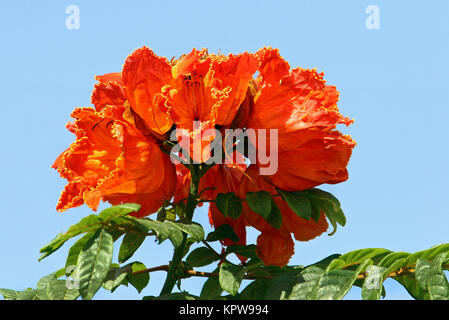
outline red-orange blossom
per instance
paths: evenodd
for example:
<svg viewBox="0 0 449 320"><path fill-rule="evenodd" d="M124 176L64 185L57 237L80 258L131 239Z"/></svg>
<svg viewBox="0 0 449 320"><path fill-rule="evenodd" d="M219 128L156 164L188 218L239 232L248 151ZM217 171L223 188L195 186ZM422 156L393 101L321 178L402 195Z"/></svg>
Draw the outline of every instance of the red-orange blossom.
<svg viewBox="0 0 449 320"><path fill-rule="evenodd" d="M224 55L209 54L206 50L194 50L176 60L169 61L157 55L146 46L132 53L126 60L121 72L98 76L92 95L93 108L78 108L71 114L75 120L66 127L76 135L76 141L58 157L53 166L68 183L62 193L57 208L59 212L85 203L95 211L101 200L114 204L130 202L143 206L135 215L141 217L154 213L167 200L181 201L187 197L190 184L190 172L182 165L174 165L163 149L172 131L178 129L193 137L210 128L270 129L278 129L278 171L268 176L260 176L257 162L249 165L217 164L200 179L201 199L213 200L218 193L233 192L244 199L247 191L267 191L274 195L277 188L288 191L300 191L326 183L340 183L349 177L346 169L355 141L335 129L338 124L349 125L352 121L340 114L337 107L338 93L335 87L326 85L322 75L313 70L298 68L292 70L276 49L264 48L254 54ZM227 223L233 227L243 245L246 240L246 227L252 226L261 232L257 241L258 254L265 263L280 266L286 265L294 251L292 236L298 241L307 241L325 232L328 226L324 213L317 222L305 220L296 215L279 196L274 199L284 219L280 230L272 227L244 203L242 215L236 219L224 217L212 201L209 210L210 221L216 227ZM189 149L191 157L201 161L207 160L208 154L197 156ZM222 243L228 246L233 241L227 240Z"/></svg>

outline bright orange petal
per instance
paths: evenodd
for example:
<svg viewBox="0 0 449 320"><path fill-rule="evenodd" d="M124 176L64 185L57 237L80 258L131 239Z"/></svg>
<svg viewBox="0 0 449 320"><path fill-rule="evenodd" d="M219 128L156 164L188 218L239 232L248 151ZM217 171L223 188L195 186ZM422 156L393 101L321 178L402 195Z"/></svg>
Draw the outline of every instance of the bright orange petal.
<svg viewBox="0 0 449 320"><path fill-rule="evenodd" d="M247 92L251 79L259 64L257 57L248 53L237 55L209 55L205 50L199 51L195 50L178 60L173 68L173 77L177 80L169 92L170 113L175 123L184 128L189 128L194 120L205 121L210 121L215 125L229 126L235 118L240 106L246 97Z"/></svg>
<svg viewBox="0 0 449 320"><path fill-rule="evenodd" d="M344 136L336 130L338 124L348 125L353 122L339 113L337 108L338 92L335 87L326 85L322 73L318 74L315 70L297 69L289 70L289 65L279 54L277 50L266 48L257 53L261 60L260 75L258 82L259 91L246 127L253 129L278 129L278 171L270 177L272 182L278 187L285 190L304 190L325 183L338 183L347 180L347 172L346 168L355 142L348 136ZM260 152L268 154L267 150L257 146ZM267 146L271 143L267 134Z"/></svg>
<svg viewBox="0 0 449 320"><path fill-rule="evenodd" d="M348 172L346 168L352 153L355 143L349 136L344 136L338 132L334 132L325 134L317 132L316 138L302 145L291 151L284 152L280 152L278 156L278 169L276 173L270 177L272 181L278 188L288 191L296 191L308 189L326 183L333 184L342 182L348 180Z"/></svg>
<svg viewBox="0 0 449 320"><path fill-rule="evenodd" d="M133 126L122 120L117 120L120 115L115 108L107 106L100 113L90 108L77 109L71 114L76 120L67 127L76 134L77 140L55 162L53 166L69 183L61 195L57 208L60 212L85 203L95 211L101 200L109 201L114 204L125 202L136 202L142 205L142 209L137 213L141 216L147 215L155 211L165 201L172 197L176 183L174 167L167 155L163 154L153 138L144 136Z"/></svg>
<svg viewBox="0 0 449 320"><path fill-rule="evenodd" d="M102 83L115 82L122 86L124 85L120 71L115 73L110 73L102 75L96 76L95 77L96 80Z"/></svg>
<svg viewBox="0 0 449 320"><path fill-rule="evenodd" d="M117 80L110 80L101 82L95 85L91 98L92 104L94 104L97 111L101 111L104 107L108 105L115 106L123 106L127 98L126 93L124 88ZM101 80L110 79L108 77L101 76L96 78ZM121 83L121 76L120 81Z"/></svg>
<svg viewBox="0 0 449 320"><path fill-rule="evenodd" d="M282 267L286 265L289 261L291 257L294 253L294 244L292 239L289 233L273 231L271 232L263 232L258 236L257 241L257 252L262 261L267 265L272 265Z"/></svg>
<svg viewBox="0 0 449 320"><path fill-rule="evenodd" d="M133 52L126 60L123 68L122 75L123 81L126 88L127 96L132 108L145 122L149 129L161 135L166 133L172 127L172 122L163 107L164 101L161 91L164 86L170 84L171 80L171 67L166 58L159 57L151 50L147 47L143 47Z"/></svg>
<svg viewBox="0 0 449 320"><path fill-rule="evenodd" d="M214 70L214 77L210 84L214 88L223 91L230 87L230 91L226 95L225 100L213 106L211 111L212 115L212 119L216 124L224 126L229 126L233 121L241 105L245 98L253 75L259 66L259 62L256 56L246 52L239 55L219 56L214 57L211 68Z"/></svg>

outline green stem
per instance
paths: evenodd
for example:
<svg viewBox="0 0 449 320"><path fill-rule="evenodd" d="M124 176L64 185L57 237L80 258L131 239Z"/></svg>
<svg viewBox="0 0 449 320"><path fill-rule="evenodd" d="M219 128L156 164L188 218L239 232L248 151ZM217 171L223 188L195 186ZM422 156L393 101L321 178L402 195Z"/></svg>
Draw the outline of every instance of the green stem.
<svg viewBox="0 0 449 320"><path fill-rule="evenodd" d="M198 203L198 194L199 182L201 177L205 172L201 166L199 167L195 165L188 165L191 175L191 181L188 199L187 198L186 212L186 216L188 221L192 221L194 211ZM183 232L183 241L179 248L175 248L172 260L169 267L164 285L161 291L160 295L169 294L172 292L173 288L176 283L177 279L176 275L176 271L182 259L185 248L187 238L187 234Z"/></svg>

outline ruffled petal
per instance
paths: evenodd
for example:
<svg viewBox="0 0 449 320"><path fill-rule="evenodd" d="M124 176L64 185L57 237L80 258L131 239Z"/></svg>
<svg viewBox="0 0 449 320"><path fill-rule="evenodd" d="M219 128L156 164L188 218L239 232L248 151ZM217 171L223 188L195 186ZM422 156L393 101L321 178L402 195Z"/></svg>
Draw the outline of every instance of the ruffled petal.
<svg viewBox="0 0 449 320"><path fill-rule="evenodd" d="M277 172L269 177L275 186L283 190L290 191L298 191L308 189L325 183L334 184L348 180L348 175L347 166L352 153L355 143L349 136L345 136L338 132L324 133L317 132L315 138L291 151L278 153L278 167Z"/></svg>
<svg viewBox="0 0 449 320"><path fill-rule="evenodd" d="M145 122L149 129L161 135L165 134L172 127L172 122L164 106L165 100L161 92L162 88L171 83L171 67L166 58L159 57L151 50L147 47L143 47L133 52L126 60L122 72L123 82L126 88L127 96L132 108Z"/></svg>
<svg viewBox="0 0 449 320"><path fill-rule="evenodd" d="M318 74L315 70L309 70L298 68L290 71L288 63L280 56L278 51L270 48L263 48L258 54L261 60L260 75L257 82L259 88L247 127L251 129L274 129L278 130L277 140L272 142L268 133L266 147L258 145L256 141L251 141L256 145L260 153L270 155L268 147L273 143L277 142L278 148L277 160L278 166L276 173L270 176L272 182L278 187L285 190L304 190L325 183L338 183L346 180L348 176L346 168L355 143L349 136L344 136L336 130L338 124L350 125L353 121L340 115L337 107L338 93L335 87L326 85L322 73Z"/></svg>
<svg viewBox="0 0 449 320"><path fill-rule="evenodd" d="M95 84L93 92L91 98L92 103L97 111L101 111L104 107L108 105L113 106L123 106L127 99L125 90L122 84L121 77L120 73L119 75L113 77L109 75L97 76L97 80L98 78L101 83Z"/></svg>
<svg viewBox="0 0 449 320"><path fill-rule="evenodd" d="M96 80L102 83L115 82L122 86L124 86L123 79L122 81L122 76L120 72L115 72L117 73L110 73L102 75L99 75L95 77Z"/></svg>
<svg viewBox="0 0 449 320"><path fill-rule="evenodd" d="M246 96L250 82L259 65L259 61L255 55L246 52L239 55L219 56L214 57L211 67L214 72L213 81L209 84L216 90L225 91L227 87L231 89L226 95L226 99L219 104L211 106L212 119L216 124L224 126L229 126L233 121L240 107Z"/></svg>
<svg viewBox="0 0 449 320"><path fill-rule="evenodd" d="M206 121L210 120L211 105L215 103L214 99L211 94L211 88L206 87L206 83L213 77L213 71L210 67L212 60L211 56L207 54L206 50L199 51L193 48L193 51L177 60L172 69L172 73L174 80L174 84L166 91L170 115L178 127L193 131L193 121Z"/></svg>
<svg viewBox="0 0 449 320"><path fill-rule="evenodd" d="M85 203L95 211L98 207L100 200L108 201L114 204L125 202L137 202L143 206L137 214L141 216L147 215L158 209L165 200L169 200L173 194L176 182L175 169L168 156L162 153L153 138L144 136L134 127L122 120L117 120L120 115L115 108L107 106L100 113L91 108L83 108L77 109L71 114L76 120L67 127L77 136L76 141L56 160L53 166L69 183L62 193L57 209L62 211Z"/></svg>
<svg viewBox="0 0 449 320"><path fill-rule="evenodd" d="M209 55L206 50L199 51L195 49L190 53L180 58L174 65L172 70L175 83L167 92L171 115L175 123L180 127L190 129L194 121L211 121L212 125L230 126L246 96L251 79L259 64L257 57L252 54L246 53L238 55Z"/></svg>

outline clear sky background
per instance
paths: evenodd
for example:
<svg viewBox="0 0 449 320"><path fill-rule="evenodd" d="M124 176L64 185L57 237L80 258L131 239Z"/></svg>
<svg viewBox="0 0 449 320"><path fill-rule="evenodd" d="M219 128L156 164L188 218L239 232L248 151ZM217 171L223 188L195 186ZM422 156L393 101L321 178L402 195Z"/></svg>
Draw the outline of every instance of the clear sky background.
<svg viewBox="0 0 449 320"><path fill-rule="evenodd" d="M67 148L75 137L64 128L74 107L89 106L95 75L120 71L126 57L137 48L147 44L159 55L170 58L188 52L193 48L207 47L210 52L234 53L253 52L264 46L276 47L292 67L300 66L324 71L328 84L336 85L341 94L339 106L343 114L355 119L355 124L342 130L358 142L349 165L350 180L339 185L322 187L339 197L349 222L333 236L323 235L310 242L296 242L295 254L289 263L307 265L331 254L369 247L381 247L393 250L414 252L449 241L448 183L449 177L448 121L449 117L449 18L449 1L374 0L318 1L132 1L40 1L6 0L0 2L1 120L0 194L1 216L0 247L0 286L20 290L35 286L39 278L63 267L70 243L42 262L38 262L39 249L55 236L92 212L85 206L58 213L54 210L61 191L66 183L50 166L59 154ZM159 247L149 238L135 257L150 267L166 263L172 257L171 245L167 242ZM139 299L136 289L123 287L112 294L102 289L97 295L98 299ZM367 5L377 5L380 10L380 30L368 30L365 25ZM66 29L66 6L76 4L80 10L80 30ZM142 295L158 295L166 273L151 273L150 285ZM409 295L392 280L386 280L387 299L405 299ZM199 279L187 279L182 288L199 293ZM196 212L196 219L210 230L205 209ZM347 298L360 299L360 290L353 288ZM255 240L257 233L250 233L250 240Z"/></svg>

